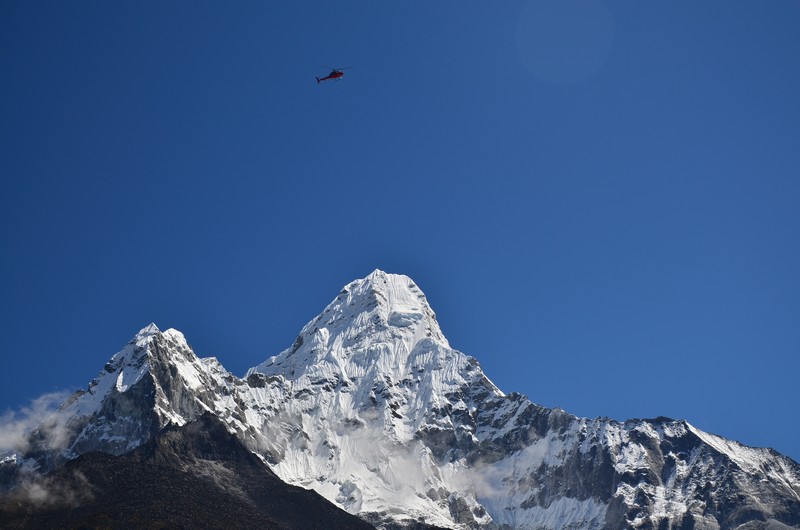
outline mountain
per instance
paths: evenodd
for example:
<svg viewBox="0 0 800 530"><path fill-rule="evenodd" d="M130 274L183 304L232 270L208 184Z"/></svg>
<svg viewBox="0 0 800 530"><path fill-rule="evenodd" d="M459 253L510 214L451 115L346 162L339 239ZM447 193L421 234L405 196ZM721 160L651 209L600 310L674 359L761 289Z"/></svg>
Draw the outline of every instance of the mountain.
<svg viewBox="0 0 800 530"><path fill-rule="evenodd" d="M185 425L207 413L216 417L285 482L313 490L345 510L383 528L441 527L452 528L783 528L800 526L800 464L771 450L751 448L699 430L684 421L663 418L623 421L578 418L559 409L544 408L517 393L505 394L486 377L477 360L450 347L424 294L409 277L376 271L347 285L321 314L304 326L291 347L250 369L242 379L230 374L214 359L198 359L180 332L148 326L108 363L86 391L77 393L32 434L28 448L4 464L6 476L24 474L25 468L53 469L91 450L120 456L148 442L169 425Z"/></svg>
<svg viewBox="0 0 800 530"><path fill-rule="evenodd" d="M84 454L60 467L45 477L37 477L0 500L0 519L3 528L157 528L244 528L345 530L374 528L367 523L339 509L316 493L284 483L273 473L211 414L207 413L181 427L170 426L131 452L116 456L96 451Z"/></svg>

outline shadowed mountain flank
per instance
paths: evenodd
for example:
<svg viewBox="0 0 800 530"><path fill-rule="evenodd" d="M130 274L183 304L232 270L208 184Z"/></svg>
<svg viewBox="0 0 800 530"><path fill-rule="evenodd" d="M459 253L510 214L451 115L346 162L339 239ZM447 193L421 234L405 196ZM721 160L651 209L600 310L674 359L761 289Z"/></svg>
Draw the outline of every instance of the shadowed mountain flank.
<svg viewBox="0 0 800 530"><path fill-rule="evenodd" d="M215 418L207 414L181 427L169 427L132 452L118 456L97 452L82 455L47 475L25 483L0 498L0 528L249 528L368 529L373 527L360 519L341 510L314 492L285 484Z"/></svg>

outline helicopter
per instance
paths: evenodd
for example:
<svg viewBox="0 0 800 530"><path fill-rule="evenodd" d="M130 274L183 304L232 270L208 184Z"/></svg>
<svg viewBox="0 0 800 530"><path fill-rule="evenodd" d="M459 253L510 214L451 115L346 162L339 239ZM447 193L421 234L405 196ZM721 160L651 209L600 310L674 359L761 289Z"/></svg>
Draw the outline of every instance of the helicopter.
<svg viewBox="0 0 800 530"><path fill-rule="evenodd" d="M326 76L321 78L316 76L316 78L318 85L321 81L332 80L337 80L341 79L344 75L343 70L351 68L352 67L344 67L340 68L331 68L331 72ZM329 66L325 68L330 68Z"/></svg>

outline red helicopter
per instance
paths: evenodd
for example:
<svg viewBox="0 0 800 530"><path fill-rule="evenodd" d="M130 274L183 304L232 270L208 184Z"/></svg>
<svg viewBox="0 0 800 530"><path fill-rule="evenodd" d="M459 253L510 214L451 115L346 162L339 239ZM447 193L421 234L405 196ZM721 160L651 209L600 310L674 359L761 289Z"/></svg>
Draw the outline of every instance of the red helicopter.
<svg viewBox="0 0 800 530"><path fill-rule="evenodd" d="M338 80L342 78L344 74L343 70L351 68L352 67L344 67L340 68L331 68L331 72L326 76L321 78L316 76L316 78L318 85L321 81L332 80Z"/></svg>

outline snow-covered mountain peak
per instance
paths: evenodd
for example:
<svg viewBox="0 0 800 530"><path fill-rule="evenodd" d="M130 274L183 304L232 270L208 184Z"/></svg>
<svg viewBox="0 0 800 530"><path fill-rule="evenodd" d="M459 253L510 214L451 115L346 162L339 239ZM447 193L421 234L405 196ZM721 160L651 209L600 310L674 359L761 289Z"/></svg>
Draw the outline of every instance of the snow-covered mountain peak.
<svg viewBox="0 0 800 530"><path fill-rule="evenodd" d="M99 450L115 454L121 454L138 446L167 424L183 425L205 412L224 410L227 397L223 388L233 379L215 359L200 359L194 353L181 332L174 329L161 330L152 323L138 331L122 349L112 356L86 389L77 391L63 403L54 419L43 428L50 434L38 437L32 444L36 449L33 453L38 462L46 468L64 459L69 459L88 451ZM224 415L234 429L240 425L229 414Z"/></svg>
<svg viewBox="0 0 800 530"><path fill-rule="evenodd" d="M150 354L149 344L162 333L155 323L151 323L136 333L123 349L112 356L106 364L104 369L90 387L90 391L99 381L106 374L116 373L121 368L128 368L127 372L137 372L142 373L141 369Z"/></svg>
<svg viewBox="0 0 800 530"><path fill-rule="evenodd" d="M187 342L183 333L173 328L169 328L163 332L163 335L169 340L181 346L189 347L188 342Z"/></svg>
<svg viewBox="0 0 800 530"><path fill-rule="evenodd" d="M271 375L284 375L292 379L311 371L319 371L322 364L337 372L342 372L346 364L352 369L345 370L353 378L374 366L385 366L390 372L405 371L405 365L412 352L438 348L449 349L449 343L442 333L435 315L424 294L409 277L376 270L365 278L349 282L321 314L304 326L292 347L250 370Z"/></svg>
<svg viewBox="0 0 800 530"><path fill-rule="evenodd" d="M138 331L130 342L131 344L138 343L146 341L151 337L161 332L156 324L151 322L151 323Z"/></svg>
<svg viewBox="0 0 800 530"><path fill-rule="evenodd" d="M105 371L111 373L116 372L118 368L128 367L128 372L135 371L140 377L144 370L150 369L148 358L153 356L153 341L166 341L176 347L176 349L166 349L167 352L190 349L184 335L179 331L171 328L162 332L155 323L151 323L135 334L125 347L112 357L105 367ZM143 366L144 362L148 366Z"/></svg>
<svg viewBox="0 0 800 530"><path fill-rule="evenodd" d="M334 302L330 304L323 314L335 311L345 318L348 307L359 309L368 313L386 327L399 329L407 328L417 333L421 332L425 335L441 345L448 346L447 340L441 332L435 315L424 294L410 277L404 275L392 274L377 269L363 279L354 281L347 285ZM341 303L342 294L347 305ZM351 323L359 326L355 318Z"/></svg>

